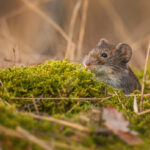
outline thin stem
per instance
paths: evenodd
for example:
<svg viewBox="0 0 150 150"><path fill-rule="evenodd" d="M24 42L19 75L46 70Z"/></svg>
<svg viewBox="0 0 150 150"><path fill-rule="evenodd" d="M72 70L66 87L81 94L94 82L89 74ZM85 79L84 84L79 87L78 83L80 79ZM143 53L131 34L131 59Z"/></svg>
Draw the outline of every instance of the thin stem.
<svg viewBox="0 0 150 150"><path fill-rule="evenodd" d="M140 108L140 112L144 111L143 110L143 98L145 85L146 73L147 72L148 60L150 52L150 45L149 45L146 58L145 63L144 71L143 78L141 91L141 95Z"/></svg>

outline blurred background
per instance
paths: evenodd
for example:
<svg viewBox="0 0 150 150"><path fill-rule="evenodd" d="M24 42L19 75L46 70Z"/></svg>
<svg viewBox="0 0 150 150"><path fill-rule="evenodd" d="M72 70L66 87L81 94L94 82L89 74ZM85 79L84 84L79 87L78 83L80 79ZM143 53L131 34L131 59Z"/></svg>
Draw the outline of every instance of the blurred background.
<svg viewBox="0 0 150 150"><path fill-rule="evenodd" d="M133 49L133 56L130 63L132 67L142 69L144 66L146 54L150 37L150 0L76 0L7 0L0 0L0 67L6 67L12 65L29 64L39 64L49 59L63 59L67 56L71 61L82 62L83 57L97 44L100 38L105 38L113 43L125 42L131 45Z"/></svg>

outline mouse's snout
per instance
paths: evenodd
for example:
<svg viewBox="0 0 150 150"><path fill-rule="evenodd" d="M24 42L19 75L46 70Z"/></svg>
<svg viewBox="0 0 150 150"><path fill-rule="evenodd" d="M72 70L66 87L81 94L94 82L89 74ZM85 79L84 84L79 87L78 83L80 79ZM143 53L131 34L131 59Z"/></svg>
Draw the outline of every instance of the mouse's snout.
<svg viewBox="0 0 150 150"><path fill-rule="evenodd" d="M88 67L92 65L91 61L90 61L89 57L85 57L84 62L83 60L83 65L86 67Z"/></svg>
<svg viewBox="0 0 150 150"><path fill-rule="evenodd" d="M88 60L86 60L85 63L86 66L90 66L91 64L92 63Z"/></svg>

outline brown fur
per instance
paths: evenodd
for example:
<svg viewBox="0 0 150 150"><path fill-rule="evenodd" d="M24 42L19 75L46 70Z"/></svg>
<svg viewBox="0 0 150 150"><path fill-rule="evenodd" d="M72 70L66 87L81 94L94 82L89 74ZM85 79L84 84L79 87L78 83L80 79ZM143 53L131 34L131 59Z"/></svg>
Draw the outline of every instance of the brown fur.
<svg viewBox="0 0 150 150"><path fill-rule="evenodd" d="M140 85L138 80L137 78L130 68L127 63L130 61L132 55L132 51L131 47L127 44L121 44L121 43L116 45L108 43L105 39L101 39L97 46L89 52L88 56L85 57L84 61L85 65L88 61L90 63L89 68L89 69L94 71L96 74L97 79L101 82L101 81L105 81L106 82L110 85L116 88L121 89L122 89L125 94L128 94L132 92L137 89L140 89ZM103 57L102 54L106 53L107 57Z"/></svg>

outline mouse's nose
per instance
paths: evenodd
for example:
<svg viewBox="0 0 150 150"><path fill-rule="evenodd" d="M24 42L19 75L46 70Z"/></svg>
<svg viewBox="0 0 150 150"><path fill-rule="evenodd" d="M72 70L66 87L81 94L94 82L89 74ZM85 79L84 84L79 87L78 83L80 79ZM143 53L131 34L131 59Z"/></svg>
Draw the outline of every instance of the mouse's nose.
<svg viewBox="0 0 150 150"><path fill-rule="evenodd" d="M86 61L85 64L86 66L90 66L91 64L91 62L90 61Z"/></svg>

